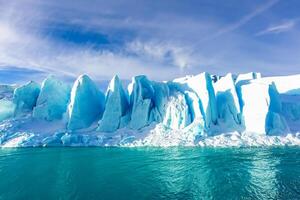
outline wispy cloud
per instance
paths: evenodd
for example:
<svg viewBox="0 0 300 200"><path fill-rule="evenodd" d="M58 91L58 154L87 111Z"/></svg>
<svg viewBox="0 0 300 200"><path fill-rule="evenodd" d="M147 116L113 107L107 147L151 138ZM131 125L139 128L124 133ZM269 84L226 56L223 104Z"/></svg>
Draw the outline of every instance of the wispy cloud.
<svg viewBox="0 0 300 200"><path fill-rule="evenodd" d="M65 24L59 25L63 21L58 21L38 11L42 9L40 4L28 8L33 10L33 16L31 16L31 12L27 13L17 12L23 6L18 4L13 4L12 6L8 6L10 11L6 15L0 22L0 64L27 67L45 71L47 73L65 74L67 76L77 76L82 73L88 73L99 79L108 79L117 73L123 78L128 79L136 75L145 74L154 79L163 80L182 75L183 70L196 65L199 56L191 54L191 50L182 44L176 44L174 37L177 38L187 35L184 31L179 31L175 37L176 30L191 30L195 25L181 22L177 25L173 25L167 26L168 22L165 17L160 18L160 24L158 19L146 20L134 18L127 18L123 21L120 17L102 16L99 21L97 16L89 16L94 20L87 20L83 18L78 21L77 16L68 16L72 21L71 26L75 25L84 32L85 31L103 32L111 36L121 31L123 37L125 30L133 32L138 35L126 41L115 49L95 49L89 46L75 46L68 43L62 43L53 38L53 25L58 25L59 31L65 31ZM145 40L151 31L152 35L149 39ZM75 33L71 28L70 32ZM163 37L159 34L166 35Z"/></svg>
<svg viewBox="0 0 300 200"><path fill-rule="evenodd" d="M236 22L222 28L217 31L216 32L216 33L209 36L205 39L208 40L213 39L222 35L233 31L237 29L245 24L257 16L261 14L266 11L279 2L279 0L271 0L266 3L259 6L254 10L250 13L246 15L241 18Z"/></svg>
<svg viewBox="0 0 300 200"><path fill-rule="evenodd" d="M289 20L284 22L283 22L279 24L271 26L257 33L256 36L259 36L269 34L276 34L289 31L294 28L296 24L296 20Z"/></svg>
<svg viewBox="0 0 300 200"><path fill-rule="evenodd" d="M182 45L176 45L171 43L163 42L157 42L153 41L147 42L138 41L139 40L131 42L127 46L127 51L134 54L139 57L143 57L146 59L151 60L155 60L159 61L163 63L169 63L182 69L182 70L191 66L196 65L195 60L192 56L192 52L186 47Z"/></svg>
<svg viewBox="0 0 300 200"><path fill-rule="evenodd" d="M174 70L178 65L184 67L189 60L190 63L193 59L183 59L187 55L183 53L181 48L170 45L169 46L151 43L132 42L127 44L126 48L114 51L106 49L95 49L84 46L82 47L61 44L48 38L45 38L35 34L31 34L23 31L14 26L10 26L0 23L0 33L2 33L0 39L0 67L9 65L26 67L30 69L41 70L46 73L50 73L68 77L72 76L75 77L83 73L87 73L98 79L110 79L113 75L118 74L125 79L129 79L133 76L141 74L146 74L153 79L162 80L180 75L180 71Z"/></svg>
<svg viewBox="0 0 300 200"><path fill-rule="evenodd" d="M258 71L274 73L279 73L283 66L294 66L291 71L297 71L300 61L294 54L299 50L300 40L297 35L279 43L270 43L260 40L252 34L258 29L250 21L256 22L262 19L270 23L269 18L275 21L284 17L278 16L272 11L272 17L268 16L268 11L280 0L269 0L260 5L260 1L246 0L242 3L238 0L233 4L221 4L217 1L198 1L188 4L184 2L171 0L161 1L150 1L142 0L138 2L129 0L112 1L98 0L93 0L93 6L87 6L87 2L79 1L55 0L51 1L31 0L18 1L14 0L9 1L0 0L0 66L19 66L42 71L46 73L54 73L69 76L76 76L82 73L87 73L98 79L109 79L117 73L121 78L128 79L135 75L145 74L153 79L164 80L192 73L207 71L211 73L222 74L232 71L238 73L250 71ZM271 29L269 31L278 32L289 28L297 33L295 23ZM105 44L101 41L102 35L105 40ZM249 13L249 7L254 8Z"/></svg>

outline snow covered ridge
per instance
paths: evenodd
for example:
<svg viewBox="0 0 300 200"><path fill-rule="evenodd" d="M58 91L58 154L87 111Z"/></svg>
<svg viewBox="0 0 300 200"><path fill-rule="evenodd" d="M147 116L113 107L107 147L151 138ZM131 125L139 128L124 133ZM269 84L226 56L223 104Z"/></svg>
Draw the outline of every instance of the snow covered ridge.
<svg viewBox="0 0 300 200"><path fill-rule="evenodd" d="M235 76L230 73L223 77L213 76L207 73L203 73L193 76L188 76L171 81L161 82L150 81L146 76L135 76L126 90L117 76L113 77L105 93L99 90L94 82L86 75L79 76L72 87L52 76L48 77L41 85L32 81L22 86L0 85L0 147L54 146L175 146L179 145L190 146L241 146L284 145L300 145L300 75L273 77L263 77L258 73L251 73Z"/></svg>

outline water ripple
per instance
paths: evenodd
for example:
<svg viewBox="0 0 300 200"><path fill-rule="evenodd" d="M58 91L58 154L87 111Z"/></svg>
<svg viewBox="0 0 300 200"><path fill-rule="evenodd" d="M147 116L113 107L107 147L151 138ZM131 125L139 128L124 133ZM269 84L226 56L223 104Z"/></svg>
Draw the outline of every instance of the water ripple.
<svg viewBox="0 0 300 200"><path fill-rule="evenodd" d="M0 199L300 199L300 148L292 147L284 148L186 148L181 147L177 148L50 148L0 149Z"/></svg>

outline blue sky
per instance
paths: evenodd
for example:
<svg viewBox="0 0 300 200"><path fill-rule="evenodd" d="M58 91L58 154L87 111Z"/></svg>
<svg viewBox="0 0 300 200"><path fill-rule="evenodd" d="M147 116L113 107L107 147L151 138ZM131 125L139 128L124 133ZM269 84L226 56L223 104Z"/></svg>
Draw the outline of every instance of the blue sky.
<svg viewBox="0 0 300 200"><path fill-rule="evenodd" d="M87 73L97 80L106 80L117 74L123 79L130 79L133 75L145 74L154 80L167 80L190 74L195 74L205 71L214 74L222 75L229 72L238 73L253 71L258 71L265 75L282 75L300 73L300 20L300 0L189 0L185 1L165 0L117 0L113 1L99 0L74 1L70 0L51 1L41 0L0 0L0 75L8 77L9 75L23 78L38 79L50 73L63 77L75 77L83 73Z"/></svg>

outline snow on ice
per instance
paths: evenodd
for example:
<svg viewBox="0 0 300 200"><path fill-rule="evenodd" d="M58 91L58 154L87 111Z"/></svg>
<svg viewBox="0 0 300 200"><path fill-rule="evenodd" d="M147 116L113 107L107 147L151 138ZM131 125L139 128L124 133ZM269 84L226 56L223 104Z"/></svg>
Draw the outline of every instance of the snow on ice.
<svg viewBox="0 0 300 200"><path fill-rule="evenodd" d="M105 94L100 90L90 77L83 75L77 78L73 87L52 76L47 77L41 85L32 81L20 86L12 85L0 85L0 147L50 146L175 146L179 145L190 146L259 146L282 145L300 145L300 75L272 77L262 77L260 73L252 73L237 75L229 74L225 76L212 76L207 73L179 78L172 81L158 82L150 80L145 76L138 76L134 77L126 90L118 76L113 77Z"/></svg>

